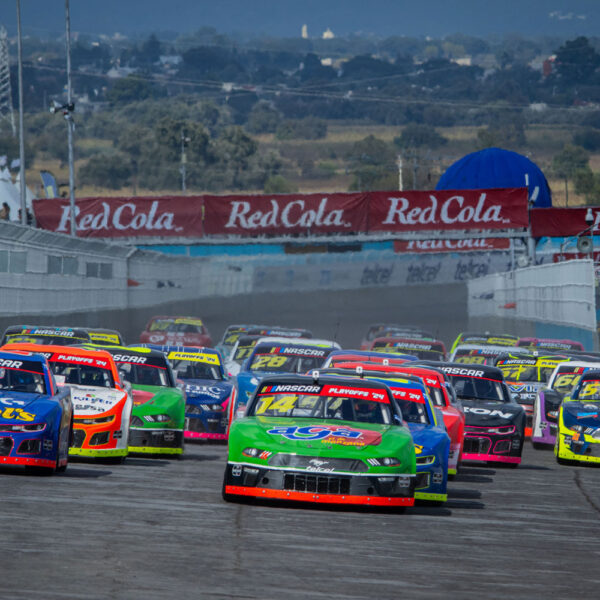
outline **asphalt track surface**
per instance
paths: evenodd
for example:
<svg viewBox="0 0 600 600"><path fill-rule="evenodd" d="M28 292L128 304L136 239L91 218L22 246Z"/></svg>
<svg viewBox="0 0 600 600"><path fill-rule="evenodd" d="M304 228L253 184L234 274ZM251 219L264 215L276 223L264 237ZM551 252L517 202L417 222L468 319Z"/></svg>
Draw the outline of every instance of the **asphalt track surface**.
<svg viewBox="0 0 600 600"><path fill-rule="evenodd" d="M123 466L71 461L66 474L49 477L34 476L17 469L0 469L1 524L0 598L26 599L115 598L133 599L192 598L276 599L521 598L597 598L600 587L600 468L557 466L552 453L537 451L526 445L523 464L516 470L485 465L465 467L449 485L449 500L444 507L417 507L402 514L377 510L337 510L281 504L233 504L223 502L220 494L226 450L222 445L188 445L182 460L128 458Z"/></svg>

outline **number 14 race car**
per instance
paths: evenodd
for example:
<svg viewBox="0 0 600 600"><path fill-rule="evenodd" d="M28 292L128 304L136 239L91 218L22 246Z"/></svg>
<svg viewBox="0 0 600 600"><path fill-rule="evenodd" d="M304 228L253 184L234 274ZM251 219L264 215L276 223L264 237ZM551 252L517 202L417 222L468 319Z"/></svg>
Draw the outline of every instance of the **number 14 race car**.
<svg viewBox="0 0 600 600"><path fill-rule="evenodd" d="M233 422L230 429L228 460L224 476L223 497L229 501L237 497L248 497L336 504L357 504L404 507L413 505L416 465L413 441L391 396L389 388L382 383L338 377L315 377L287 375L262 379L244 415Z"/></svg>

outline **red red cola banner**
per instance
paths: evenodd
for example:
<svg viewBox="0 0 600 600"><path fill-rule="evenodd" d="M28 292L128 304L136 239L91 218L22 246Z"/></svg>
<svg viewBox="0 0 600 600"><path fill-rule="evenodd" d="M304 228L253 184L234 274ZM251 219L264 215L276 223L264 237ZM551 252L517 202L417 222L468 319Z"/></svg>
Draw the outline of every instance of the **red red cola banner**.
<svg viewBox="0 0 600 600"><path fill-rule="evenodd" d="M531 225L533 237L560 237L573 236L585 231L588 227L585 218L589 207L575 208L546 208L532 209L531 214ZM593 207L592 212L594 219L592 231L597 235L600 230L600 207Z"/></svg>
<svg viewBox="0 0 600 600"><path fill-rule="evenodd" d="M189 237L235 235L249 237L261 235L312 234L341 234L379 232L403 232L425 230L480 230L522 228L528 226L527 188L509 189L448 191L384 192L313 194L143 197L137 198L87 198L76 201L77 236L103 238L126 237ZM64 233L70 230L68 199L41 199L33 201L37 223L41 228Z"/></svg>
<svg viewBox="0 0 600 600"><path fill-rule="evenodd" d="M479 252L501 250L508 250L510 247L510 238L481 238L481 239L469 238L456 240L394 240L394 251L398 253L419 253L464 252Z"/></svg>
<svg viewBox="0 0 600 600"><path fill-rule="evenodd" d="M367 193L335 193L331 194L285 194L268 196L264 195L204 196L205 213L204 230L207 235L216 235L231 234L246 235L312 233L348 233L367 232L368 198Z"/></svg>
<svg viewBox="0 0 600 600"><path fill-rule="evenodd" d="M480 230L522 228L528 226L527 188L449 191L375 192L370 192L369 232L403 232L425 230L460 230L471 229Z"/></svg>
<svg viewBox="0 0 600 600"><path fill-rule="evenodd" d="M103 198L88 198L76 200L76 220L77 236L82 237L112 238L119 237L152 237L175 236L193 237L202 236L202 197L165 196L167 197ZM70 233L70 208L68 199L39 199L33 201L35 216L38 226L44 229L62 233Z"/></svg>

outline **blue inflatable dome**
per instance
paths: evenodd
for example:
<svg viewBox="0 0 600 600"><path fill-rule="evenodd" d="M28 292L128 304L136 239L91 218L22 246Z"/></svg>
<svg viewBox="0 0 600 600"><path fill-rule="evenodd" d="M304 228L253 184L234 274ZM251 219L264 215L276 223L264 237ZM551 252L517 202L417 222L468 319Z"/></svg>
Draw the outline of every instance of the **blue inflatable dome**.
<svg viewBox="0 0 600 600"><path fill-rule="evenodd" d="M441 177L436 187L437 190L481 189L516 187L529 187L529 197L535 207L552 207L551 192L546 179L540 168L526 157L514 152L498 148L490 148L469 154L451 165Z"/></svg>

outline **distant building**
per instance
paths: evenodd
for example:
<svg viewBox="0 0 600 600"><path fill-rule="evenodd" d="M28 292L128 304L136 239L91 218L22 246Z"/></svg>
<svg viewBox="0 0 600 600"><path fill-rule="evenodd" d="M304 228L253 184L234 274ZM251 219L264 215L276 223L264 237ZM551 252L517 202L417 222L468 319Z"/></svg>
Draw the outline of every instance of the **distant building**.
<svg viewBox="0 0 600 600"><path fill-rule="evenodd" d="M331 29L329 28L328 28L323 32L322 37L322 39L333 39L335 36Z"/></svg>
<svg viewBox="0 0 600 600"><path fill-rule="evenodd" d="M304 24L301 29L301 36L303 39L307 39L308 37L308 31L307 26L308 25Z"/></svg>

